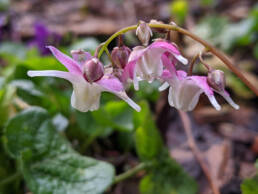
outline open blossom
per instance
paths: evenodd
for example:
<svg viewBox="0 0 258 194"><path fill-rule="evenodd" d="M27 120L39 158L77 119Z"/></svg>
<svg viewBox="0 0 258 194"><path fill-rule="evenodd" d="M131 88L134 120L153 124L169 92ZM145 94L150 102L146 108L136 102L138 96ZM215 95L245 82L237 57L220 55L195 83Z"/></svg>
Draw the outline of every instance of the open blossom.
<svg viewBox="0 0 258 194"><path fill-rule="evenodd" d="M171 106L184 111L189 111L193 110L196 106L199 100L200 95L203 93L207 96L209 100L216 110L222 109L216 100L214 95L214 91L218 93L225 98L225 99L234 109L239 109L239 107L231 98L228 93L225 89L219 90L215 89L208 84L207 76L187 76L186 72L179 70L177 72L173 64L170 66L172 71L165 70L163 73L162 78L167 82L161 87L160 91L166 89L166 86L170 86L169 91L168 99L170 106ZM171 61L165 56L163 56L163 62L167 64L171 64Z"/></svg>
<svg viewBox="0 0 258 194"><path fill-rule="evenodd" d="M71 52L73 57L73 59L61 52L53 46L48 46L53 55L67 68L68 72L52 70L38 71L28 71L28 75L32 77L39 76L49 76L62 78L67 80L72 83L73 87L73 91L71 99L71 105L75 108L83 112L95 110L99 108L101 92L105 91L110 92L116 95L128 103L132 107L137 111L140 111L140 107L131 100L126 94L122 84L118 79L111 74L105 74L103 66L101 62L97 58L93 57L88 53L80 50Z"/></svg>
<svg viewBox="0 0 258 194"><path fill-rule="evenodd" d="M162 60L162 55L167 55L171 61L176 62L177 60L183 63L183 64L187 64L188 62L180 53L176 46L172 44L165 41L156 41L150 45L146 48L139 46L135 47L131 53L129 57L128 62L124 70L123 77L123 81L125 82L129 79L133 80L134 87L137 91L139 88L138 81L142 80L146 80L151 82L155 79L159 78L162 74L164 68L170 69L170 66L164 66ZM171 64L166 64L169 65Z"/></svg>

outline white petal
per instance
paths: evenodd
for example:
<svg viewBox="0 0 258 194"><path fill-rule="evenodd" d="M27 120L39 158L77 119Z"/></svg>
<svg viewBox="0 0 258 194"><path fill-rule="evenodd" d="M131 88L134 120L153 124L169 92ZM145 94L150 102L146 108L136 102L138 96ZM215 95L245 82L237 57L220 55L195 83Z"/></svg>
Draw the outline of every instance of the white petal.
<svg viewBox="0 0 258 194"><path fill-rule="evenodd" d="M138 79L136 75L136 70L135 68L134 73L133 79L134 89L138 91L139 89L139 84Z"/></svg>
<svg viewBox="0 0 258 194"><path fill-rule="evenodd" d="M188 60L181 55L174 55L176 59L185 65L189 64L188 63Z"/></svg>
<svg viewBox="0 0 258 194"><path fill-rule="evenodd" d="M56 77L65 79L73 83L79 81L77 80L81 77L79 75L71 73L71 72L58 71L54 70L45 70L41 71L29 71L27 72L28 76L33 77L43 76L46 77L44 76L50 77L48 76L52 77Z"/></svg>
<svg viewBox="0 0 258 194"><path fill-rule="evenodd" d="M173 95L172 91L172 87L169 88L168 101L170 106L174 107L175 106L173 102L173 96L171 95Z"/></svg>
<svg viewBox="0 0 258 194"><path fill-rule="evenodd" d="M219 111L220 109L221 111L221 107L218 103L217 100L216 100L214 95L210 95L208 96L209 100L215 109Z"/></svg>
<svg viewBox="0 0 258 194"><path fill-rule="evenodd" d="M240 108L239 105L238 105L234 102L230 96L230 95L225 92L218 92L220 95L224 97L224 98L231 106L237 110Z"/></svg>
<svg viewBox="0 0 258 194"><path fill-rule="evenodd" d="M201 91L200 89L199 93L196 93L195 96L193 96L192 100L188 107L188 111L192 111L196 106L198 104L199 98L202 92L203 93L202 89Z"/></svg>
<svg viewBox="0 0 258 194"><path fill-rule="evenodd" d="M165 90L170 86L168 82L164 82L158 89L160 92Z"/></svg>
<svg viewBox="0 0 258 194"><path fill-rule="evenodd" d="M142 111L141 110L140 106L135 103L131 98L129 98L125 92L119 92L115 94L126 102L134 109L138 112Z"/></svg>
<svg viewBox="0 0 258 194"><path fill-rule="evenodd" d="M95 110L99 108L100 98L101 92L101 88L96 84L91 84L85 81L86 80L81 80L81 81L74 84L73 85L74 90L71 99L71 104L72 106L80 111L84 112L91 111Z"/></svg>

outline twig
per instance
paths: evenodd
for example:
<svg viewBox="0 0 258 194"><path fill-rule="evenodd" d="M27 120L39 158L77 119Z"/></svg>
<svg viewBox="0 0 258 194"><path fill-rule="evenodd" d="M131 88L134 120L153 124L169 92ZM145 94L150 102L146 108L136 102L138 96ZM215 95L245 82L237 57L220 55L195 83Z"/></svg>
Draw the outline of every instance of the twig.
<svg viewBox="0 0 258 194"><path fill-rule="evenodd" d="M203 60L202 55L204 53L200 52L199 54L199 58L201 62L206 68L209 72L210 71L213 69Z"/></svg>
<svg viewBox="0 0 258 194"><path fill-rule="evenodd" d="M207 178L211 188L214 194L220 194L220 192L217 183L216 185L216 181L210 172L210 171L208 167L204 161L203 155L201 153L195 143L195 141L193 137L192 132L190 120L187 114L184 112L180 110L178 110L179 113L182 121L187 138L187 139L189 146L193 153L200 165L204 173Z"/></svg>
<svg viewBox="0 0 258 194"><path fill-rule="evenodd" d="M192 60L189 67L188 74L186 75L191 76L192 74L193 68L196 61L199 55L199 53L195 55Z"/></svg>
<svg viewBox="0 0 258 194"><path fill-rule="evenodd" d="M141 163L139 164L133 168L115 177L114 182L113 180L113 184L116 184L126 179L131 177L140 171L146 169L144 168L148 167L148 164L146 163Z"/></svg>

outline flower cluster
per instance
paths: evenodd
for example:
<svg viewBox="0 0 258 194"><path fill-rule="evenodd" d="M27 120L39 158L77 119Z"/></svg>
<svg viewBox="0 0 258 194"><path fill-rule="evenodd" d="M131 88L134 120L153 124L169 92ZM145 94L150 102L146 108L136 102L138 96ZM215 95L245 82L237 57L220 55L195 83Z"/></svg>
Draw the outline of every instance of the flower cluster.
<svg viewBox="0 0 258 194"><path fill-rule="evenodd" d="M159 89L161 91L169 88L168 102L171 106L184 111L192 111L196 106L202 93L206 95L215 109L220 110L221 108L215 98L214 93L215 92L223 96L228 103L237 110L239 106L233 102L225 88L225 78L223 72L218 70L213 70L209 71L207 76L188 76L187 73L181 70L176 70L176 63L179 62L185 65L188 65L188 60L182 56L178 48L175 44L163 39L158 39L148 45L152 32L150 27L145 22L140 22L136 31L137 35L144 46L137 46L131 50L128 46L120 45L112 50L111 56L112 68L103 65L97 57L98 51L93 57L90 53L79 50L75 50L71 51L72 58L64 54L52 46L47 47L57 59L67 68L68 72L51 70L43 71L29 71L28 75L32 77L37 76L51 76L65 79L72 83L73 87L73 91L71 99L71 105L75 108L83 112L97 110L99 107L101 92L106 91L114 94L128 103L133 108L137 111L140 111L140 107L126 95L125 88L129 83L133 83L135 90L139 90L139 81L145 80L150 83L156 79L164 83Z"/></svg>

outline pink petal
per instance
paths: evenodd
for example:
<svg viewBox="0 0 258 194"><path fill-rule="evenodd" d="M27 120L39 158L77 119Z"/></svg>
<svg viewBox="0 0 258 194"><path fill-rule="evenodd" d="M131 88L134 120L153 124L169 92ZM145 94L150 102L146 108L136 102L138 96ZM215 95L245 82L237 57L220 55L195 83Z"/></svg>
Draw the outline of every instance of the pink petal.
<svg viewBox="0 0 258 194"><path fill-rule="evenodd" d="M213 105L216 110L220 110L221 108L219 104L217 102L214 96L214 94L212 88L208 85L207 81L207 77L203 76L190 76L185 79L190 79L195 82L196 85L201 88L206 95L209 99L212 105Z"/></svg>
<svg viewBox="0 0 258 194"><path fill-rule="evenodd" d="M81 50L80 49L78 53L78 50L72 50L71 53L73 59L77 62L78 62L79 65L81 65L86 62L86 61L91 59L92 57L92 56L89 52L85 52Z"/></svg>
<svg viewBox="0 0 258 194"><path fill-rule="evenodd" d="M180 53L177 47L172 44L169 43L165 41L157 41L153 43L148 47L151 48L163 48L163 49L168 51L177 55L180 55Z"/></svg>
<svg viewBox="0 0 258 194"><path fill-rule="evenodd" d="M112 92L119 92L124 90L123 85L116 77L110 75L106 75L102 77L103 78L96 82L95 83L101 86L106 90Z"/></svg>
<svg viewBox="0 0 258 194"><path fill-rule="evenodd" d="M139 112L141 109L135 102L128 97L124 90L123 84L115 77L110 75L109 76L105 76L100 80L96 82L95 83L99 85L103 88L104 91L107 91L112 93L116 95L120 98L127 102L129 105L137 111Z"/></svg>
<svg viewBox="0 0 258 194"><path fill-rule="evenodd" d="M33 77L43 76L52 77L56 77L65 79L71 82L72 83L73 83L79 80L80 77L78 75L68 72L52 70L45 70L43 71L29 71L27 72L28 76Z"/></svg>
<svg viewBox="0 0 258 194"><path fill-rule="evenodd" d="M47 46L47 48L49 48L52 53L57 59L60 62L67 68L69 72L73 73L82 74L82 72L80 68L80 65L74 60L68 56L64 54L54 47L52 46Z"/></svg>
<svg viewBox="0 0 258 194"><path fill-rule="evenodd" d="M128 62L124 69L123 76L122 74L122 79L123 83L126 83L128 79L133 79L134 77L134 71L137 60L132 60L134 61L130 61L129 64Z"/></svg>
<svg viewBox="0 0 258 194"><path fill-rule="evenodd" d="M171 76L176 76L175 62L174 64L173 61L169 60L168 56L165 54L163 54L162 57L162 61L165 68L168 69L171 74Z"/></svg>
<svg viewBox="0 0 258 194"><path fill-rule="evenodd" d="M188 62L188 60L182 56L180 52L176 46L172 44L165 41L157 41L153 43L149 46L149 49L154 48L163 48L165 52L166 51L173 55L177 60L184 64L187 64Z"/></svg>
<svg viewBox="0 0 258 194"><path fill-rule="evenodd" d="M238 105L234 102L230 96L227 91L224 90L224 91L219 92L215 90L215 92L219 93L220 95L224 97L224 98L231 106L237 110L240 108L239 105Z"/></svg>

